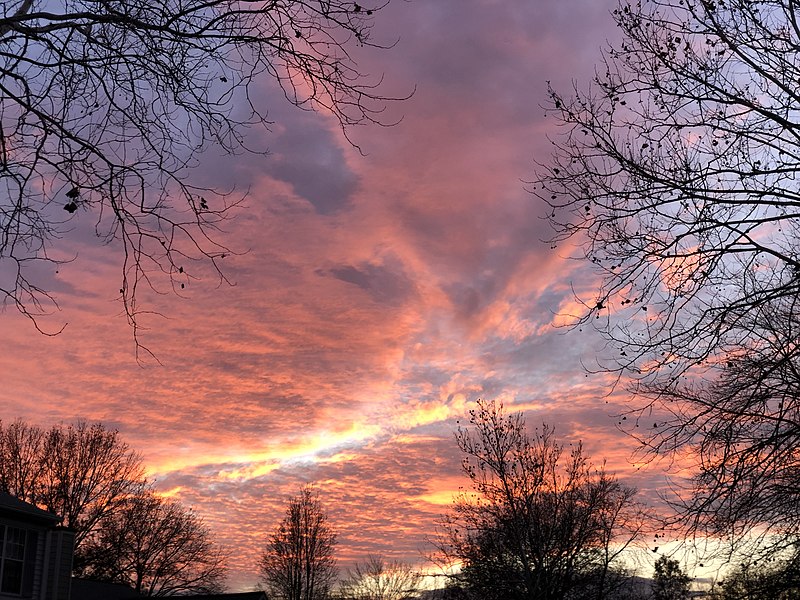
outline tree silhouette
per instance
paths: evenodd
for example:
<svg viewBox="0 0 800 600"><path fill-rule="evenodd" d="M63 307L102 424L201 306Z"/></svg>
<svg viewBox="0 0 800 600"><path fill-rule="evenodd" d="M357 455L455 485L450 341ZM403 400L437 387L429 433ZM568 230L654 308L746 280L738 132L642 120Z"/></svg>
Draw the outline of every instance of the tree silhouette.
<svg viewBox="0 0 800 600"><path fill-rule="evenodd" d="M125 498L140 491L145 485L141 457L119 438L117 431L106 430L100 423L91 424L81 421L74 425L57 425L48 430L18 420L6 425L0 421L0 489L23 500L41 507L61 517L62 524L75 532L76 553L80 554L84 542L105 516L116 511Z"/></svg>
<svg viewBox="0 0 800 600"><path fill-rule="evenodd" d="M472 484L473 493L460 496L455 500L452 512L443 519L441 535L437 544L449 563L457 559L463 566L454 577L455 583L472 597L522 599L603 598L620 583L620 556L642 531L643 519L632 488L623 485L602 469L591 468L579 443L565 457L563 447L554 440L553 430L545 426L532 437L528 436L521 413L505 416L502 406L492 402L479 401L477 409L470 411L469 427L459 428L455 438L464 456L463 467Z"/></svg>
<svg viewBox="0 0 800 600"><path fill-rule="evenodd" d="M623 375L639 398L630 408L636 419L628 419L644 453L696 455L697 476L678 500L690 529L739 534L754 530L791 536L799 530L797 480L798 401L796 391L798 305L800 258L798 253L800 148L798 112L800 69L800 31L795 0L660 0L638 3L622 2L614 13L623 40L605 53L590 91L565 95L551 89L552 107L565 131L557 141L553 164L544 170L534 192L550 205L555 245L568 240L577 242L602 279L596 294L582 298L585 309L576 322L597 324L607 338L611 352L601 357L599 367Z"/></svg>
<svg viewBox="0 0 800 600"><path fill-rule="evenodd" d="M337 572L335 557L336 536L328 522L328 518L321 504L318 493L312 487L304 487L299 495L289 501L285 517L272 534L259 563L262 577L271 595L282 600L325 600L329 597Z"/></svg>
<svg viewBox="0 0 800 600"><path fill-rule="evenodd" d="M336 594L337 600L409 600L416 598L422 581L422 574L411 566L398 561L387 561L379 556L370 556L365 562L356 564L352 569L348 569L347 575L340 584Z"/></svg>
<svg viewBox="0 0 800 600"><path fill-rule="evenodd" d="M210 531L197 516L177 503L159 498L150 490L125 499L120 508L102 519L83 556L86 566L80 575L93 579L125 584L144 596L171 596L184 594L208 594L221 592L226 571L224 553L212 543Z"/></svg>
<svg viewBox="0 0 800 600"><path fill-rule="evenodd" d="M55 297L33 275L38 263L60 263L52 251L57 241L68 234L73 219L92 219L99 240L121 246L122 274L119 294L136 337L138 316L137 289L140 284L179 292L191 278L193 261L203 258L224 279L219 263L231 252L214 237L237 200L233 196L192 185L186 178L199 153L211 147L230 154L246 149L243 136L247 127L268 125L265 106L255 89L264 78L276 80L288 101L304 109L321 109L335 116L343 128L366 121L375 122L386 101L359 71L349 49L353 46L377 46L369 37L373 20L386 1L355 3L350 0L162 0L67 0L56 8L38 0L16 0L0 6L0 186L0 296L34 321L57 305Z"/></svg>
<svg viewBox="0 0 800 600"><path fill-rule="evenodd" d="M656 562L654 566L653 585L653 600L688 600L689 596L689 586L691 579L681 568L679 562L666 556L661 556Z"/></svg>
<svg viewBox="0 0 800 600"><path fill-rule="evenodd" d="M583 245L585 255L604 277L598 295L586 300L584 320L603 323L609 339L625 351L613 365L646 381L673 382L688 371L702 370L707 361L741 345L741 319L752 308L797 295L799 267L796 239L798 197L796 183L800 145L796 132L797 79L800 75L795 3L791 0L715 2L666 0L634 4L622 3L614 14L624 40L605 55L591 92L565 96L551 90L552 103L566 134L557 140L554 162L543 175L535 192L552 206L551 221L556 229L555 242L572 238Z"/></svg>
<svg viewBox="0 0 800 600"><path fill-rule="evenodd" d="M154 596L219 591L225 572L224 564L225 556L211 541L209 531L197 516L177 503L160 499L145 479L141 456L121 440L117 431L107 429L101 424L81 421L73 425L55 425L48 430L17 420L9 424L0 423L0 490L61 516L61 524L75 532L73 571L75 575L128 584L144 594Z"/></svg>

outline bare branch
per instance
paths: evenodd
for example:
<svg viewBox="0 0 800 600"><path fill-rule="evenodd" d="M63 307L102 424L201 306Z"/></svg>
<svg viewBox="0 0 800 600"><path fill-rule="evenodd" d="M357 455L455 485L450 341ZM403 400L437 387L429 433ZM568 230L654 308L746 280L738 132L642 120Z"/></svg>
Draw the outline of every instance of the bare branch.
<svg viewBox="0 0 800 600"><path fill-rule="evenodd" d="M251 86L265 77L276 80L288 100L302 109L322 110L335 116L343 129L362 123L378 123L387 98L378 93L379 78L371 80L360 72L349 51L352 46L381 47L370 39L370 29L385 0L360 4L342 0L129 0L68 0L60 13L46 2L25 0L17 6L6 2L0 12L0 180L6 200L0 201L0 296L37 324L39 318L58 308L54 297L35 282L31 269L38 263L60 264L47 253L68 233L75 219L93 219L99 240L121 246L123 261L119 294L138 347L140 338L139 317L145 312L136 302L142 283L159 293L178 292L196 275L198 263L209 264L223 283L222 261L233 251L220 241L222 224L231 216L241 199L227 192L194 186L188 178L199 154L211 147L230 154L245 150L244 131L253 126L268 127L263 101L254 99Z"/></svg>

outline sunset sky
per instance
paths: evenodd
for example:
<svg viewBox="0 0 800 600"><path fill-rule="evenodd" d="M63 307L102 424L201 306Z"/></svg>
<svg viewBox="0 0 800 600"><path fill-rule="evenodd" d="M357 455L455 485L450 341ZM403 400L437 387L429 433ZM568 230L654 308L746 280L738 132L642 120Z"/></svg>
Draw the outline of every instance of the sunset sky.
<svg viewBox="0 0 800 600"><path fill-rule="evenodd" d="M595 464L603 461L650 496L660 475L642 475L628 462L633 443L615 428L621 393L608 400L604 378L587 376L581 364L591 364L603 348L596 335L556 327L571 310L574 290L590 293L595 279L581 262L567 260L570 248L549 249L545 208L525 188L539 162L548 162L555 121L545 112L547 81L560 90L588 85L603 46L616 35L610 14L615 0L395 0L378 14L373 37L395 47L358 54L362 70L383 81L382 93L412 98L389 106L384 119L393 127L363 126L349 131L365 155L350 146L330 116L297 110L266 80L260 87L260 100L274 123L271 132L253 130L250 143L269 147L270 156L246 155L226 159L209 152L193 175L199 184L251 192L226 229L223 240L242 254L226 259L226 274L234 285L221 284L211 275L190 282L182 294L145 295L142 300L164 316L146 317L142 340L160 361L135 361L132 335L116 299L120 283L121 254L91 238L92 215L77 213L73 230L57 243L57 255L73 262L39 276L60 301L61 311L40 322L46 330L66 329L55 337L42 336L10 307L2 315L0 418L7 422L19 417L44 426L81 419L100 420L141 453L158 490L193 507L232 552L230 586L242 590L257 582L256 560L290 496L306 483L315 483L339 536L339 557L344 566L371 553L422 564L437 517L446 511L463 480L452 432L478 397L500 399L510 408L526 410L528 424L552 423L565 443L582 439Z"/></svg>

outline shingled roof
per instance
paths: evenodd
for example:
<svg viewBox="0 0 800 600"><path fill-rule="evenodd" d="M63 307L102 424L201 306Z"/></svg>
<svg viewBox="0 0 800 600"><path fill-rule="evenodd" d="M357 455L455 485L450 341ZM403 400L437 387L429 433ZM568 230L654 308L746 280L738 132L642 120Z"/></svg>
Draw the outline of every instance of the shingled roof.
<svg viewBox="0 0 800 600"><path fill-rule="evenodd" d="M95 581L81 578L72 578L71 587L71 600L125 600L143 598L139 593L129 587L122 584Z"/></svg>
<svg viewBox="0 0 800 600"><path fill-rule="evenodd" d="M43 521L48 523L55 524L61 520L57 515L41 509L29 503L23 501L5 492L0 492L0 512L12 513L15 517L28 520Z"/></svg>
<svg viewBox="0 0 800 600"><path fill-rule="evenodd" d="M261 591L254 591L250 592L228 593L201 595L197 595L181 596L182 600L234 600L267 600L266 592Z"/></svg>
<svg viewBox="0 0 800 600"><path fill-rule="evenodd" d="M130 600L144 597L131 588L121 584L108 583L79 578L72 578L72 600ZM180 600L268 600L264 591L254 591L252 592L188 595L179 596Z"/></svg>

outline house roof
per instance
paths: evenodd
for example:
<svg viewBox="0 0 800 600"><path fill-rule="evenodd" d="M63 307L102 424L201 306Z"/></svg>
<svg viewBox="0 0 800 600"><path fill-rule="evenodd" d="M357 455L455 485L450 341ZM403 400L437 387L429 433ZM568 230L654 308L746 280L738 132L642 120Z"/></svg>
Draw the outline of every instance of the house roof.
<svg viewBox="0 0 800 600"><path fill-rule="evenodd" d="M267 600L266 592L261 591L251 591L253 592L230 593L226 593L202 595L194 595L182 596L181 600L191 599L194 600Z"/></svg>
<svg viewBox="0 0 800 600"><path fill-rule="evenodd" d="M71 600L126 600L143 597L130 587L120 584L103 582L80 578L72 578L71 595ZM209 594L205 595L181 595L180 600L267 600L266 592L260 591L253 592Z"/></svg>
<svg viewBox="0 0 800 600"><path fill-rule="evenodd" d="M103 582L79 578L72 578L71 583L71 600L125 600L137 598L142 598L142 596L134 590L129 587L122 584Z"/></svg>
<svg viewBox="0 0 800 600"><path fill-rule="evenodd" d="M41 509L29 503L23 501L5 492L0 492L0 514L7 514L16 518L39 521L44 521L55 525L60 519L57 515Z"/></svg>

